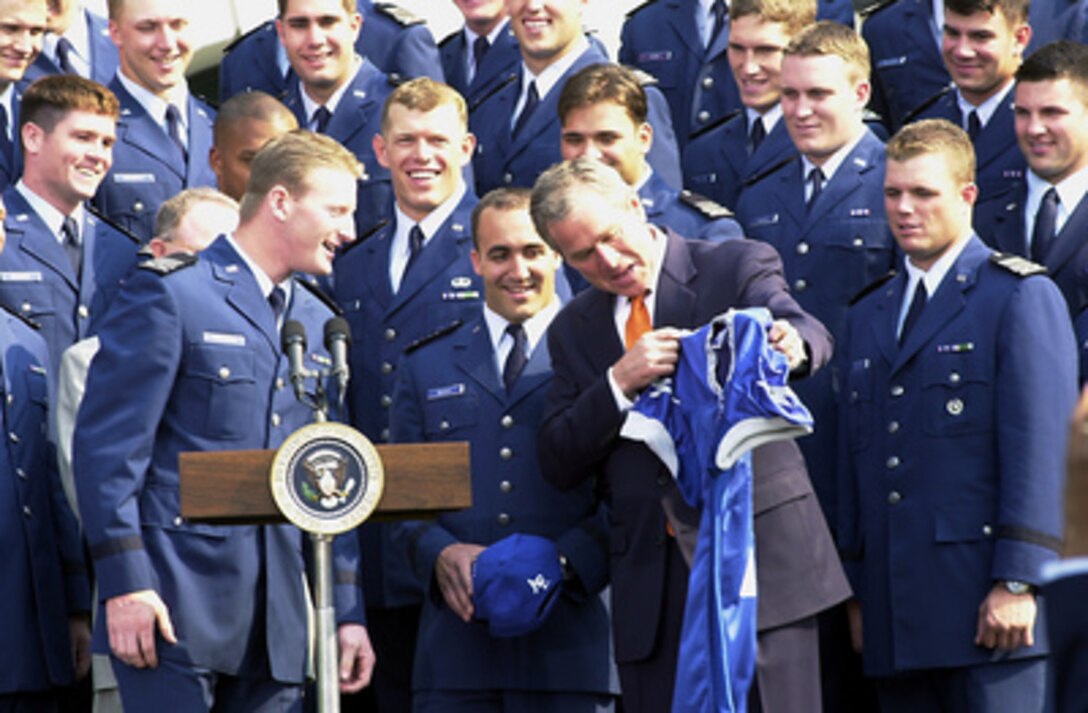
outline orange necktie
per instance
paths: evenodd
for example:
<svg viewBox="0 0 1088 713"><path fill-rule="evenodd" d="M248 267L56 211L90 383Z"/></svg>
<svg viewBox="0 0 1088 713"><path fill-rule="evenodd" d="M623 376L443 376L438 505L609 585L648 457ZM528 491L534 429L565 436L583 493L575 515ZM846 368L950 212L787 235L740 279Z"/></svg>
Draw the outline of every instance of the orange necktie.
<svg viewBox="0 0 1088 713"><path fill-rule="evenodd" d="M652 325L649 312L645 302L645 293L632 298L630 304L630 312L625 327L625 344L628 351L642 335L652 330Z"/></svg>

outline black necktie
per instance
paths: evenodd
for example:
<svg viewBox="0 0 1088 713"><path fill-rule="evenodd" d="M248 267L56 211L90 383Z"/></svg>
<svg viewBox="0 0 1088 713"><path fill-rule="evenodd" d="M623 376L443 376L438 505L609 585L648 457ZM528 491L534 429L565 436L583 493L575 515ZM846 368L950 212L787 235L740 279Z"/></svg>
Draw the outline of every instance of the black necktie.
<svg viewBox="0 0 1088 713"><path fill-rule="evenodd" d="M315 126L314 130L318 133L324 134L331 118L331 112L323 105L316 109L312 117L312 122Z"/></svg>
<svg viewBox="0 0 1088 713"><path fill-rule="evenodd" d="M1055 188L1051 187L1044 194L1036 215L1032 234L1031 257L1036 263L1045 264L1046 255L1056 235L1056 223L1060 202L1060 198Z"/></svg>
<svg viewBox="0 0 1088 713"><path fill-rule="evenodd" d="M503 380L505 388L509 392L527 363L527 335L522 324L509 323L506 328L506 333L513 338L513 345L507 356L503 371Z"/></svg>
<svg viewBox="0 0 1088 713"><path fill-rule="evenodd" d="M63 244L65 251L73 270L74 274L78 277L80 273L81 257L81 247L79 241L79 232L76 220L70 216L66 216L62 224L61 233L63 240Z"/></svg>
<svg viewBox="0 0 1088 713"><path fill-rule="evenodd" d="M402 274L401 283L403 285L411 268L416 261L424 246L425 237L419 225L417 224L410 229L408 237L409 241L409 257L404 270Z"/></svg>
<svg viewBox="0 0 1088 713"><path fill-rule="evenodd" d="M74 50L74 45L66 38L62 37L57 40L56 52L59 68L66 74L77 74L74 67L71 62L71 54Z"/></svg>
<svg viewBox="0 0 1088 713"><path fill-rule="evenodd" d="M478 74L482 62L491 45L485 36L478 36L473 44L474 73Z"/></svg>
<svg viewBox="0 0 1088 713"><path fill-rule="evenodd" d="M809 199L806 205L806 211L810 210L822 192L823 184L825 180L824 175L819 167L815 167L809 172L808 181L811 185L811 190Z"/></svg>
<svg viewBox="0 0 1088 713"><path fill-rule="evenodd" d="M531 81L527 93L525 102L521 111L516 120L514 129L513 136L517 136L529 119L539 103L539 97L535 81Z"/></svg>
<svg viewBox="0 0 1088 713"><path fill-rule="evenodd" d="M712 6L711 11L714 17L714 21L709 39L707 45L708 48L712 46L717 38L724 28L728 18L728 7L725 0L715 0Z"/></svg>
<svg viewBox="0 0 1088 713"><path fill-rule="evenodd" d="M9 136L9 118L7 109L4 105L0 104L0 151L9 167L13 167L13 144Z"/></svg>
<svg viewBox="0 0 1088 713"><path fill-rule="evenodd" d="M273 312L277 326L284 313L286 305L286 296L284 290L279 286L275 286L269 294L267 298L269 304Z"/></svg>
<svg viewBox="0 0 1088 713"><path fill-rule="evenodd" d="M928 296L924 281L923 279L919 279L916 286L913 298L902 326L899 339L899 344L902 345L906 340L909 333L914 327L919 320L928 300Z"/></svg>
<svg viewBox="0 0 1088 713"><path fill-rule="evenodd" d="M750 154L754 154L758 149L760 145L766 136L764 124L761 117L757 117L752 125L750 133Z"/></svg>
<svg viewBox="0 0 1088 713"><path fill-rule="evenodd" d="M180 113L179 109L175 105L171 104L167 107L166 115L167 133L180 152L183 160L187 161L187 151L182 137L183 131Z"/></svg>
<svg viewBox="0 0 1088 713"><path fill-rule="evenodd" d="M974 142L978 136L982 128L980 119L976 110L973 110L968 113L967 130L969 138Z"/></svg>

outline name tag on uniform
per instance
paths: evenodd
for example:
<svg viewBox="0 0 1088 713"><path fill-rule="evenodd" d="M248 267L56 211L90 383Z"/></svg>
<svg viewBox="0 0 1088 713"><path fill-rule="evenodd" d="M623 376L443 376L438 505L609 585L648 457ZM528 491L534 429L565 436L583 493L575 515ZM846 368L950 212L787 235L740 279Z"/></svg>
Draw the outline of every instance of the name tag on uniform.
<svg viewBox="0 0 1088 713"><path fill-rule="evenodd" d="M113 176L113 182L120 184L134 184L155 183L156 179L154 173L115 173Z"/></svg>
<svg viewBox="0 0 1088 713"><path fill-rule="evenodd" d="M651 50L653 51L640 52L638 56L638 62L670 61L673 57L673 52L670 50Z"/></svg>
<svg viewBox="0 0 1088 713"><path fill-rule="evenodd" d="M464 382L455 384L428 389L426 393L426 401L438 400L465 395L466 388Z"/></svg>
<svg viewBox="0 0 1088 713"><path fill-rule="evenodd" d="M0 282L42 282L42 273L39 271L2 271L0 274Z"/></svg>
<svg viewBox="0 0 1088 713"><path fill-rule="evenodd" d="M212 344L234 346L245 346L246 342L245 336L241 334L223 333L217 332L205 331L203 334L203 341L207 344Z"/></svg>
<svg viewBox="0 0 1088 713"><path fill-rule="evenodd" d="M899 56L897 57L892 57L881 59L876 62L876 68L881 69L905 65L908 60L907 56Z"/></svg>
<svg viewBox="0 0 1088 713"><path fill-rule="evenodd" d="M751 227L757 227L767 225L773 225L779 223L779 214L775 213L770 215L761 216L754 219L750 222Z"/></svg>
<svg viewBox="0 0 1088 713"><path fill-rule="evenodd" d="M853 208L849 210L849 217L867 217L871 215L871 209L867 207L860 207L858 208Z"/></svg>
<svg viewBox="0 0 1088 713"><path fill-rule="evenodd" d="M476 290L465 290L463 291L442 292L441 297L442 301L458 301L475 300L480 298L480 293Z"/></svg>

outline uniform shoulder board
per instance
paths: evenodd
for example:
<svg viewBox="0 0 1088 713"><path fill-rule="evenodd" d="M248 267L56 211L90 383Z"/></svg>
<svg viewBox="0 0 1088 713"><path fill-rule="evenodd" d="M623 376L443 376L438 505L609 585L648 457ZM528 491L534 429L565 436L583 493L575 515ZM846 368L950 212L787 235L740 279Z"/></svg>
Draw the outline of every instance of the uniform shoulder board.
<svg viewBox="0 0 1088 713"><path fill-rule="evenodd" d="M306 279L310 276L296 275L294 282L304 288L325 305L337 316L342 316L343 312L342 308L317 284L316 280L310 279Z"/></svg>
<svg viewBox="0 0 1088 713"><path fill-rule="evenodd" d="M389 85L393 88L398 87L406 81L404 77L398 72L389 72L387 75L387 81Z"/></svg>
<svg viewBox="0 0 1088 713"><path fill-rule="evenodd" d="M909 123L913 121L923 112L935 104L954 89L954 85L950 83L916 107L903 116L903 124Z"/></svg>
<svg viewBox="0 0 1088 713"><path fill-rule="evenodd" d="M402 26L407 27L426 23L426 20L407 9L393 3L385 2L377 2L373 4L375 10L392 19Z"/></svg>
<svg viewBox="0 0 1088 713"><path fill-rule="evenodd" d="M631 66L625 66L632 74L641 87L655 86L658 84L658 80L654 75L639 68Z"/></svg>
<svg viewBox="0 0 1088 713"><path fill-rule="evenodd" d="M451 42L453 42L458 36L462 34L462 30L458 30L449 34L441 40L438 44L439 47L443 47Z"/></svg>
<svg viewBox="0 0 1088 713"><path fill-rule="evenodd" d="M852 306L859 302L865 297L878 289L896 276L897 272L894 268L879 277L859 291L848 303L849 306Z"/></svg>
<svg viewBox="0 0 1088 713"><path fill-rule="evenodd" d="M786 158L755 174L744 180L743 185L749 187L759 182L782 169L799 158L799 154L795 154Z"/></svg>
<svg viewBox="0 0 1088 713"><path fill-rule="evenodd" d="M1017 255L1008 253L995 252L990 257L991 263L1021 277L1026 277L1036 275L1043 275L1047 274L1047 270L1044 266Z"/></svg>
<svg viewBox="0 0 1088 713"><path fill-rule="evenodd" d="M487 92L472 102L468 108L470 113L479 107L489 99L501 91L513 82L518 81L519 76L517 71L513 71L501 81L497 83Z"/></svg>
<svg viewBox="0 0 1088 713"><path fill-rule="evenodd" d="M233 50L241 43L251 36L263 31L269 31L273 26L272 21L261 23L244 33L238 36L224 47L223 54L227 54Z"/></svg>
<svg viewBox="0 0 1088 713"><path fill-rule="evenodd" d="M341 255L348 252L376 234L382 229L390 224L390 219L382 219L373 226L369 228L357 236L355 241L349 244L341 251Z"/></svg>
<svg viewBox="0 0 1088 713"><path fill-rule="evenodd" d="M83 206L99 221L106 224L121 234L130 239L137 244L143 243L138 236L126 228L120 225L102 213L95 207L89 204Z"/></svg>
<svg viewBox="0 0 1088 713"><path fill-rule="evenodd" d="M739 108L731 111L698 129L690 134L688 138L689 142L700 136L708 133L729 122L741 114L744 110Z"/></svg>
<svg viewBox="0 0 1088 713"><path fill-rule="evenodd" d="M147 270L157 273L161 276L165 276L182 269L190 267L198 262L198 257L193 254L179 252L166 255L139 263L138 267Z"/></svg>
<svg viewBox="0 0 1088 713"><path fill-rule="evenodd" d="M859 16L866 19L875 13L896 3L898 0L877 0L877 1L867 3L857 11Z"/></svg>
<svg viewBox="0 0 1088 713"><path fill-rule="evenodd" d="M711 220L718 220L724 218L730 218L734 217L734 213L726 207L707 197L686 189L681 191L678 195L680 202L695 210L705 217Z"/></svg>
<svg viewBox="0 0 1088 713"><path fill-rule="evenodd" d="M37 331L41 329L42 325L29 317L24 315L5 304L0 304L0 308L23 323L25 324L33 330Z"/></svg>
<svg viewBox="0 0 1088 713"><path fill-rule="evenodd" d="M644 9L656 3L658 0L646 0L646 1L627 12L626 16L629 18L632 17Z"/></svg>
<svg viewBox="0 0 1088 713"><path fill-rule="evenodd" d="M457 330L464 322L458 317L448 324L414 341L405 347L403 354L410 354L424 346L432 342Z"/></svg>

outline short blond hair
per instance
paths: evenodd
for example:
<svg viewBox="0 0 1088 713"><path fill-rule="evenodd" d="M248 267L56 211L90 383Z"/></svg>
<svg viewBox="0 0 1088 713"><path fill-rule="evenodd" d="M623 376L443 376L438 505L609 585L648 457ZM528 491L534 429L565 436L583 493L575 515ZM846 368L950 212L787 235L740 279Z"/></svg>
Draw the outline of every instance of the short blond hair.
<svg viewBox="0 0 1088 713"><path fill-rule="evenodd" d="M792 37L809 25L813 24L816 20L817 12L817 0L733 0L730 4L730 18L735 19L747 16L756 16L761 22L770 23L781 23L785 25L787 34Z"/></svg>
<svg viewBox="0 0 1088 713"><path fill-rule="evenodd" d="M429 112L442 105L451 105L455 107L461 123L461 129L467 132L468 116L467 105L462 95L450 86L426 77L419 77L398 86L387 98L383 107L381 118L381 130L384 135L389 129L391 106L400 105L410 110Z"/></svg>
<svg viewBox="0 0 1088 713"><path fill-rule="evenodd" d="M217 203L235 210L239 208L238 203L230 197L213 188L202 186L185 189L163 203L160 207L156 217L155 236L166 243L173 242L175 232L186 216L197 206L208 203Z"/></svg>
<svg viewBox="0 0 1088 713"><path fill-rule="evenodd" d="M973 183L975 176L975 154L972 142L964 130L958 126L944 119L927 119L906 125L890 139L886 146L886 154L887 160L901 163L925 154L939 154L945 156L951 176L956 183L962 185Z"/></svg>
<svg viewBox="0 0 1088 713"><path fill-rule="evenodd" d="M824 20L814 23L800 31L791 41L784 52L785 56L809 57L818 56L836 56L842 59L852 71L851 81L867 80L870 74L870 53L867 43L856 31L837 22Z"/></svg>

